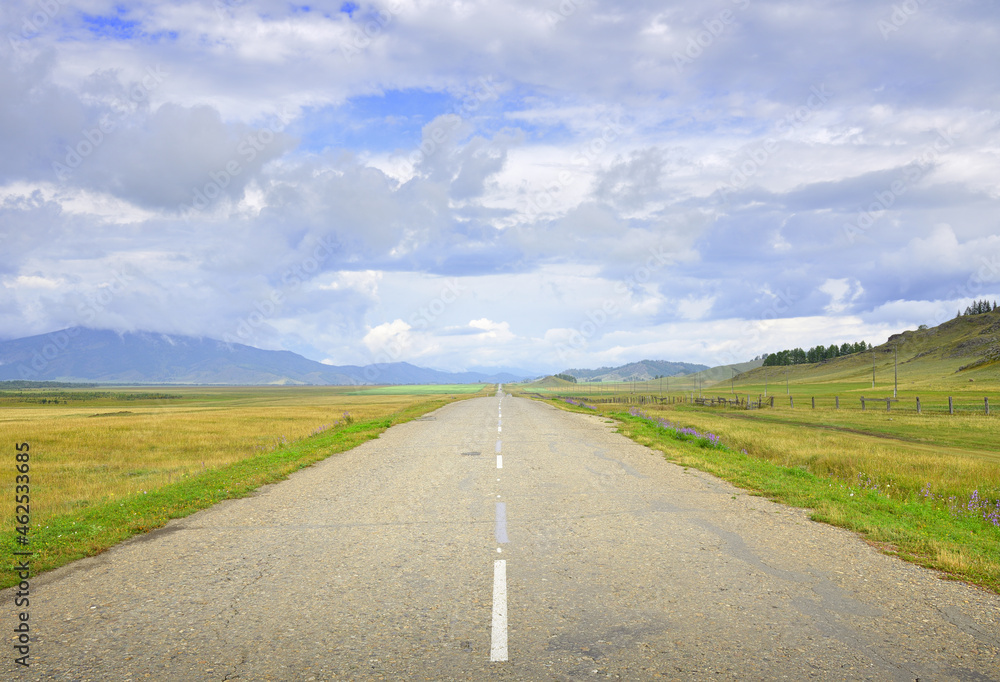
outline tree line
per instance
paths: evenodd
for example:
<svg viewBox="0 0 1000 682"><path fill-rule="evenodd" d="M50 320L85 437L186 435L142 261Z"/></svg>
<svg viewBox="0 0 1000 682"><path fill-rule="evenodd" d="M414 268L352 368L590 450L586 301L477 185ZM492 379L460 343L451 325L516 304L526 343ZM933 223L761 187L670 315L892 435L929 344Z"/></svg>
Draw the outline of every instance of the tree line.
<svg viewBox="0 0 1000 682"><path fill-rule="evenodd" d="M834 344L827 346L819 345L811 348L807 351L800 348L790 349L768 354L764 359L763 366L780 366L812 363L869 350L873 347L864 341L854 343L845 342L839 346Z"/></svg>
<svg viewBox="0 0 1000 682"><path fill-rule="evenodd" d="M981 301L976 301L971 305L967 307L964 313L959 312L958 317L965 316L969 316L987 313L997 310L998 306L995 300L992 304L989 301L985 299Z"/></svg>

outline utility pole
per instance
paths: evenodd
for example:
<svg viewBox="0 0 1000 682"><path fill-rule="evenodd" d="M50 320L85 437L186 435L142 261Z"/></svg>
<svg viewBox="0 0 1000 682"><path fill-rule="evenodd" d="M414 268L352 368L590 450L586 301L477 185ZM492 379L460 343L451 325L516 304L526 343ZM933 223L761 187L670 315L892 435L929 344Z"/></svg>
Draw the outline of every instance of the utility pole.
<svg viewBox="0 0 1000 682"><path fill-rule="evenodd" d="M764 372L764 397L767 397L767 370L765 365Z"/></svg>
<svg viewBox="0 0 1000 682"><path fill-rule="evenodd" d="M875 364L876 358L874 349L873 348L872 355L873 364L872 375L872 387L874 390L875 386Z"/></svg>
<svg viewBox="0 0 1000 682"><path fill-rule="evenodd" d="M894 345L894 392L893 397L896 398L897 396L898 382L898 362L897 347L898 346Z"/></svg>
<svg viewBox="0 0 1000 682"><path fill-rule="evenodd" d="M786 378L786 395L790 394L789 393L788 380L788 365L786 365L786 372L785 370Z"/></svg>
<svg viewBox="0 0 1000 682"><path fill-rule="evenodd" d="M734 385L735 369L731 367L732 376L731 377L731 393L735 393L734 389Z"/></svg>

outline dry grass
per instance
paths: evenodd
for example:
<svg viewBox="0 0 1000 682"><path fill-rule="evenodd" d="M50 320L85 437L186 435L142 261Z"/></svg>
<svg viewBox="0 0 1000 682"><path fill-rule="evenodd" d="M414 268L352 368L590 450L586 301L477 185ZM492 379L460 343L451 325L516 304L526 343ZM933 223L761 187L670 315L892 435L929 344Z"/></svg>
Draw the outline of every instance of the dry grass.
<svg viewBox="0 0 1000 682"><path fill-rule="evenodd" d="M0 408L0 442L7 443L13 456L13 443L28 442L31 448L31 516L33 526L44 524L46 519L92 505L153 490L206 469L215 469L303 438L321 428L343 420L347 411L355 422L385 417L428 398L424 395L346 395L347 390L335 388L267 389L205 389L187 388L165 391L183 396L179 399L118 402L99 399L61 405L24 404ZM0 477L0 528L13 528L13 497L14 475Z"/></svg>
<svg viewBox="0 0 1000 682"><path fill-rule="evenodd" d="M659 410L652 408L646 412L719 435L730 447L783 466L803 468L817 475L830 477L854 485L859 484L859 476L891 497L905 497L919 493L927 484L937 495L967 497L974 489L993 498L1000 496L1000 469L996 454L976 447L976 442L994 442L999 423L989 417L933 416L893 417L913 424L899 424L898 436L879 435L878 431L886 416L852 414L852 427L864 433L829 429L827 425L803 421L793 424L735 417L739 412L722 413L705 410ZM919 434L922 442L901 440Z"/></svg>

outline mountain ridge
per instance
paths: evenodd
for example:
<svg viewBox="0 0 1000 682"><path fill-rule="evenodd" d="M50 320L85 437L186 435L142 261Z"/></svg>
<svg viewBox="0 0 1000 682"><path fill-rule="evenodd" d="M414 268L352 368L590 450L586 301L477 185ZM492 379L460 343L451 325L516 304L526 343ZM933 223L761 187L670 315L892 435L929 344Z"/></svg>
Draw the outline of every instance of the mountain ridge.
<svg viewBox="0 0 1000 682"><path fill-rule="evenodd" d="M308 385L486 383L510 382L522 378L509 373L447 372L423 368L404 362L367 365L327 365L288 351L273 351L207 338L144 331L126 332L78 327L0 342L0 380L55 381L118 384Z"/></svg>

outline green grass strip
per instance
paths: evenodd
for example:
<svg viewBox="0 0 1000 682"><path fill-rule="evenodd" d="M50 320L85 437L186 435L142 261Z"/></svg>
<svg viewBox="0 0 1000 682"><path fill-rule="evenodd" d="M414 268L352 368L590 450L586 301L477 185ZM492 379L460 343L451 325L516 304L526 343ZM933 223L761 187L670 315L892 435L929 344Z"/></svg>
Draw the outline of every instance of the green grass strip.
<svg viewBox="0 0 1000 682"><path fill-rule="evenodd" d="M880 551L925 567L943 571L944 577L966 581L1000 594L1000 530L975 517L953 515L947 508L931 504L914 494L905 499L896 499L831 478L817 475L798 467L783 466L728 448L708 447L698 439L685 439L673 430L662 428L646 419L622 411L597 413L619 422L619 432L638 443L659 451L672 463L707 472L753 494L783 504L813 510L810 519L855 531ZM594 414L593 410L567 404L560 400L550 400L551 404L566 411Z"/></svg>
<svg viewBox="0 0 1000 682"><path fill-rule="evenodd" d="M43 526L33 526L29 532L30 546L16 546L16 533L12 530L0 532L0 546L8 547L7 558L13 550L32 551L31 561L32 575L57 568L78 559L99 554L123 540L161 527L172 519L182 518L226 500L246 497L261 486L286 479L290 474L335 454L349 450L377 437L391 426L409 421L450 402L438 399L419 403L387 417L339 426L260 455L249 457L221 468L209 470L130 498L110 501L85 508L73 513L53 517ZM0 573L0 589L17 584L17 577L9 570Z"/></svg>
<svg viewBox="0 0 1000 682"><path fill-rule="evenodd" d="M811 519L855 531L884 552L1000 593L1000 531L979 519L953 515L946 509L926 503L916 495L904 500L893 499L872 491L846 485L839 481L816 475L797 467L784 467L737 451L703 447L694 442L679 442L673 433L646 420L623 412L604 413L620 423L619 431L634 441L662 452L668 461L707 472L750 492L780 503L813 510Z"/></svg>

